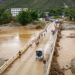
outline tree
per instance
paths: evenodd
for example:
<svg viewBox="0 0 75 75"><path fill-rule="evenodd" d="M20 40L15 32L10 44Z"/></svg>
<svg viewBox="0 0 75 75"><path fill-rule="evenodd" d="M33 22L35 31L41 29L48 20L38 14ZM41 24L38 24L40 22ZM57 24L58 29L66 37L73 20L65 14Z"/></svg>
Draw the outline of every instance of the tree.
<svg viewBox="0 0 75 75"><path fill-rule="evenodd" d="M30 10L26 11L21 11L17 17L17 20L20 24L25 25L33 21L38 19L38 13L35 11Z"/></svg>
<svg viewBox="0 0 75 75"><path fill-rule="evenodd" d="M29 12L31 13L32 20L38 20L38 15L37 11L33 11Z"/></svg>
<svg viewBox="0 0 75 75"><path fill-rule="evenodd" d="M70 20L75 20L75 9L70 9L70 16L72 19Z"/></svg>
<svg viewBox="0 0 75 75"><path fill-rule="evenodd" d="M17 21L21 24L23 25L31 22L32 20L30 13L30 11L21 11L17 17Z"/></svg>
<svg viewBox="0 0 75 75"><path fill-rule="evenodd" d="M50 9L49 11L49 15L52 16L61 16L62 14L63 8L53 8L55 9Z"/></svg>
<svg viewBox="0 0 75 75"><path fill-rule="evenodd" d="M65 8L64 10L65 16L69 17L70 20L75 20L75 8L66 8L68 9Z"/></svg>
<svg viewBox="0 0 75 75"><path fill-rule="evenodd" d="M9 23L11 20L11 12L10 14L9 10L0 9L0 24L2 24Z"/></svg>

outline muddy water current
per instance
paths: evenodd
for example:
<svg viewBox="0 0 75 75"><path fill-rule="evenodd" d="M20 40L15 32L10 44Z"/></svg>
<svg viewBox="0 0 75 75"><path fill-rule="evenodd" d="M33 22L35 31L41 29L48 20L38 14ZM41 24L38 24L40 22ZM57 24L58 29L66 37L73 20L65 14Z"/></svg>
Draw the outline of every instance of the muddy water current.
<svg viewBox="0 0 75 75"><path fill-rule="evenodd" d="M58 50L59 54L58 61L61 68L65 68L66 69L65 71L64 69L65 75L73 75L71 71L72 70L68 68L72 65L70 64L72 59L75 58L75 30L63 30L61 33L62 37L63 38L61 38L59 43L60 47L59 52Z"/></svg>
<svg viewBox="0 0 75 75"><path fill-rule="evenodd" d="M0 59L3 60L1 59L7 60L18 52L26 43L29 39L30 37L31 39L32 34L37 34L35 33L39 32L39 30L33 29L27 29L21 26L22 27L10 27L6 26L8 27L0 27Z"/></svg>

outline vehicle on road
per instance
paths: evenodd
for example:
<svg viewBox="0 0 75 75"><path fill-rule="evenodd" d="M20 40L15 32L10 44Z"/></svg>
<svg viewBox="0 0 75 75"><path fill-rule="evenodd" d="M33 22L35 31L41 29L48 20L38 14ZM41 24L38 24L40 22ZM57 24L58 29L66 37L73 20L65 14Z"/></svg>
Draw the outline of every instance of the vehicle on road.
<svg viewBox="0 0 75 75"><path fill-rule="evenodd" d="M43 60L44 56L43 50L44 49L40 48L36 50L36 59L41 60Z"/></svg>
<svg viewBox="0 0 75 75"><path fill-rule="evenodd" d="M50 49L50 44L49 43L47 44L46 45L44 48L38 48L36 51L36 60L48 61L47 60L49 59Z"/></svg>

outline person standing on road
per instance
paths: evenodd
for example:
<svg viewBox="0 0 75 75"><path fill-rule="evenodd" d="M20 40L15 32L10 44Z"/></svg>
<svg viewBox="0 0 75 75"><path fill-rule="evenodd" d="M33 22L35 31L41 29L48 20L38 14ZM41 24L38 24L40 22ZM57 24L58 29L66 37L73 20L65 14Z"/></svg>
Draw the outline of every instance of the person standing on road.
<svg viewBox="0 0 75 75"><path fill-rule="evenodd" d="M19 53L19 59L21 56L21 51L17 52Z"/></svg>
<svg viewBox="0 0 75 75"><path fill-rule="evenodd" d="M55 23L52 27L52 31L51 29L52 35L54 35L56 31L55 27Z"/></svg>

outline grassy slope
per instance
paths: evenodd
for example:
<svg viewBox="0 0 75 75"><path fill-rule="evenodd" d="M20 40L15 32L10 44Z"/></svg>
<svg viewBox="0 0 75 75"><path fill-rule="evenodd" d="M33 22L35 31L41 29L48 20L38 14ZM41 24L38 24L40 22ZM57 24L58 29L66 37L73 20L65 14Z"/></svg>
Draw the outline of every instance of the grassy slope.
<svg viewBox="0 0 75 75"><path fill-rule="evenodd" d="M63 7L64 6L64 2L65 3L70 6L75 6L75 0L3 0L3 2L0 2L0 5L3 6L10 8L11 7L25 7L34 8L47 9L51 7Z"/></svg>

